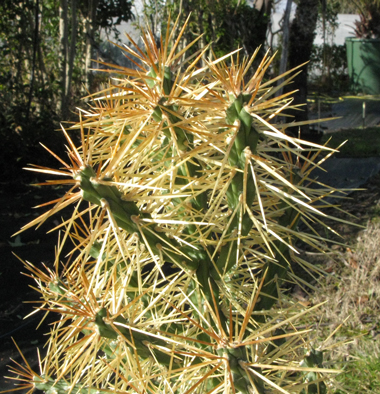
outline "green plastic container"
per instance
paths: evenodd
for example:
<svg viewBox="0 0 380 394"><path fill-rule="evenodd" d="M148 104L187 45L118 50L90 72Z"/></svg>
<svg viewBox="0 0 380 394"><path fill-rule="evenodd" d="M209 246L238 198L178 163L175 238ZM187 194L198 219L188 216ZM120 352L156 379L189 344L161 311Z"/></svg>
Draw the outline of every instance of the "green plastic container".
<svg viewBox="0 0 380 394"><path fill-rule="evenodd" d="M348 69L351 90L356 93L362 93L376 95L380 94L380 39L364 39L349 37L345 39L347 51Z"/></svg>

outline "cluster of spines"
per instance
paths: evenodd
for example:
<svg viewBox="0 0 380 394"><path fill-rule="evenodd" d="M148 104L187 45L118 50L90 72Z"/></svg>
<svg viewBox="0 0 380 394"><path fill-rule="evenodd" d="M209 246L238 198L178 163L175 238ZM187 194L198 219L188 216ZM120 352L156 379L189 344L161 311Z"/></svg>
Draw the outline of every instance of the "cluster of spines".
<svg viewBox="0 0 380 394"><path fill-rule="evenodd" d="M259 87L271 59L266 56L255 74L245 84L245 78L256 54L249 61L230 58L230 67L221 59L210 61L207 68L196 71L194 62L182 72L173 48L168 57L170 37L158 50L149 32L145 37L146 53L127 48L126 53L139 57L141 72L122 70L129 78L103 92L101 97L94 97L94 107L76 127L81 128L82 146L78 150L69 139L71 166L57 173L72 176L73 182L80 190L76 195L71 192L60 201L51 213L75 200L86 201L91 205L80 212L77 205L73 218L65 222L66 231L76 244L71 263L64 272L48 277L32 269L34 277L39 277L47 308L61 313L63 317L53 330L50 345L57 353L46 357L44 376L35 378L35 386L44 389L48 386L59 391L128 390L132 392L169 392L165 385L171 386L172 392L197 392L201 384L205 392L265 392L264 385L291 390L294 385L289 377L255 365L274 365L274 371L287 361L292 372L298 344L286 355L276 340L306 335L293 328L283 335L268 335L277 328L284 328L298 316L293 309L275 312L275 319L270 312L281 292L281 280L289 269L291 257L295 252L296 226L302 215L312 219L323 214L314 208L302 185L317 154L322 148L287 136L268 123L288 101L286 96L267 101L272 89ZM321 246L316 237L304 235L302 239L315 246ZM291 160L296 155L304 160L303 167ZM62 384L69 376L74 380L69 384ZM84 217L87 213L91 219L89 225Z"/></svg>

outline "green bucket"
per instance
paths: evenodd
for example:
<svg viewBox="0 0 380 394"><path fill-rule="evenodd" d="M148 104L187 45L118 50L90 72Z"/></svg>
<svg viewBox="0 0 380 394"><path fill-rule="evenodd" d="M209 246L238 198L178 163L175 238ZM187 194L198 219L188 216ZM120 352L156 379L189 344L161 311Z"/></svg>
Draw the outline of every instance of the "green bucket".
<svg viewBox="0 0 380 394"><path fill-rule="evenodd" d="M362 39L350 37L345 39L347 51L348 69L351 90L356 93L362 93L374 95L380 94L380 39Z"/></svg>

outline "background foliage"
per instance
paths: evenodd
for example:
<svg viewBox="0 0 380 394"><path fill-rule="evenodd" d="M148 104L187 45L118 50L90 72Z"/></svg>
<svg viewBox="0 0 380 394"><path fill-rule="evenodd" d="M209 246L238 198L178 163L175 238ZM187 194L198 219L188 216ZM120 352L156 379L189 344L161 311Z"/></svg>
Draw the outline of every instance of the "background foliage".
<svg viewBox="0 0 380 394"><path fill-rule="evenodd" d="M191 10L189 27L181 43L183 48L201 35L196 45L185 52L184 56L189 56L212 43L215 56L222 56L238 47L242 48L241 54L249 57L260 44L262 56L267 48L266 38L272 10L270 1L256 2L253 7L243 0L167 0L144 0L142 9L134 7L131 0L63 0L57 1L25 0L18 2L4 0L0 6L0 48L3 55L0 59L0 135L7 149L0 159L0 165L5 176L10 180L20 178L20 168L31 160L39 141L53 148L62 145L57 131L61 119L73 120L75 111L82 97L96 90L105 77L89 70L94 64L91 59L99 60L124 66L128 65L128 59L119 57L120 51L107 42L104 38L119 39L119 23L134 20L137 27L149 24L158 43L165 30L162 21L167 19L168 14L177 15L182 12L182 24ZM313 48L310 67L321 76L312 81L314 85L330 87L334 89L346 88L344 49L326 46ZM335 28L337 12L353 12L351 2L329 0L318 4L319 24L326 27L326 43ZM300 63L294 58L288 68ZM311 6L300 2L295 2L300 7ZM275 68L268 73L274 75ZM204 58L211 54L211 48ZM205 65L202 59L199 65Z"/></svg>
<svg viewBox="0 0 380 394"><path fill-rule="evenodd" d="M36 154L36 146L40 140L47 144L60 146L60 134L53 131L59 127L58 121L62 118L62 100L64 100L65 119L70 118L81 97L86 93L84 86L91 88L86 67L86 56L97 57L100 51L100 35L102 31L109 33L119 24L132 18L131 8L133 4L128 0L109 0L53 1L25 0L18 2L4 0L0 5L0 50L2 54L0 58L0 136L6 149L0 159L3 176L10 180L20 178L20 167L24 166L31 156L39 158ZM89 11L95 8L95 15L92 26L89 26ZM68 63L70 56L72 52L72 68ZM62 26L66 32L62 37ZM66 14L61 13L66 6Z"/></svg>

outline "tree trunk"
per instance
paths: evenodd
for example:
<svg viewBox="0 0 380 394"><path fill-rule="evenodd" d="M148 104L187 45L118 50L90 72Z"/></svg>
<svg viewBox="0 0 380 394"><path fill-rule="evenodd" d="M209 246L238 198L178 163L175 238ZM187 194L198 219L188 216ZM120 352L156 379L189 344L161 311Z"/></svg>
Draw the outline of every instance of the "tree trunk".
<svg viewBox="0 0 380 394"><path fill-rule="evenodd" d="M86 79L86 83L85 85L87 93L90 93L92 89L93 74L91 70L93 50L93 45L95 41L95 36L94 38L95 33L96 21L96 13L98 2L98 0L88 0L87 15L85 19L86 43L86 54L85 61Z"/></svg>
<svg viewBox="0 0 380 394"><path fill-rule="evenodd" d="M288 59L289 37L289 22L292 4L292 0L287 0L286 8L285 10L282 28L283 37L282 38L282 50L279 71L280 75L286 72L287 68ZM278 96L282 95L283 87L277 93ZM284 80L283 78L277 82L279 86Z"/></svg>
<svg viewBox="0 0 380 394"><path fill-rule="evenodd" d="M17 29L19 36L23 38L20 39L17 52L14 57L16 63L15 72L12 71L15 88L15 97L19 97L24 94L22 83L19 82L23 80L23 70L29 70L27 58L28 57L27 52L28 46L24 44L28 41L24 38L29 36L29 32L27 31L28 23L26 23L26 16L21 14L16 14L16 21ZM19 3L19 7L24 10L25 8L22 0Z"/></svg>
<svg viewBox="0 0 380 394"><path fill-rule="evenodd" d="M34 83L35 79L36 63L36 59L38 48L39 25L39 0L37 0L35 5L34 22L32 15L29 14L30 24L31 27L34 26L33 49L32 65L30 81L29 94L28 103L27 107L26 120L28 121L33 97Z"/></svg>
<svg viewBox="0 0 380 394"><path fill-rule="evenodd" d="M255 8L259 11L263 11L265 13L269 13L271 12L272 0L256 0L254 3Z"/></svg>
<svg viewBox="0 0 380 394"><path fill-rule="evenodd" d="M69 105L69 99L71 92L72 76L73 72L74 60L76 52L76 48L77 26L77 9L76 5L78 0L71 0L71 30L70 49L68 53L68 64L66 76L66 89L65 87L66 95L66 101Z"/></svg>
<svg viewBox="0 0 380 394"><path fill-rule="evenodd" d="M60 47L60 67L61 77L60 81L61 95L59 105L59 110L63 118L66 114L67 104L66 100L67 98L66 84L67 68L68 42L68 9L67 0L60 0L59 15Z"/></svg>
<svg viewBox="0 0 380 394"><path fill-rule="evenodd" d="M289 49L289 70L310 60L317 22L319 0L300 0L298 4L296 14L290 28ZM286 87L286 91L290 91L295 89L299 89L294 95L293 105L298 105L306 103L307 95L308 68L307 64L301 68L302 72L294 79L294 83ZM299 110L287 111L295 117L289 119L289 122L308 121L308 110L306 104ZM306 137L309 133L309 126L305 125L300 128L302 134ZM298 134L299 127L291 132Z"/></svg>

